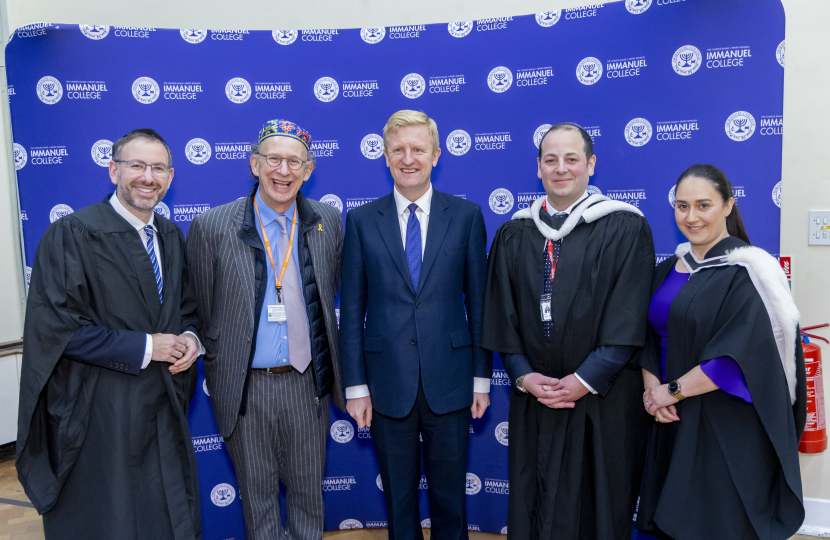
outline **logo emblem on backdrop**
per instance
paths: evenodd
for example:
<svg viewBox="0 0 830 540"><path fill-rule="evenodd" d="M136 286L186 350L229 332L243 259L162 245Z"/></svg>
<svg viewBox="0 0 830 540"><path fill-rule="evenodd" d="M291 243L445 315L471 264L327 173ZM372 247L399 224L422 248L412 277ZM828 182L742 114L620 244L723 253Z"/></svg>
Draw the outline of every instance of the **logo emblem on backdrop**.
<svg viewBox="0 0 830 540"><path fill-rule="evenodd" d="M493 91L499 93L507 91L512 84L513 80L512 72L508 68L501 66L492 69L487 78L489 88Z"/></svg>
<svg viewBox="0 0 830 540"><path fill-rule="evenodd" d="M699 69L702 63L702 55L699 49L691 45L687 45L679 48L674 54L672 58L672 63L674 71L680 75L687 76L693 74Z"/></svg>
<svg viewBox="0 0 830 540"><path fill-rule="evenodd" d="M326 204L335 208L342 213L343 209L343 204L341 199L337 195L333 194L328 194L323 196L320 200L320 202Z"/></svg>
<svg viewBox="0 0 830 540"><path fill-rule="evenodd" d="M79 25L79 28L83 35L90 39L96 40L100 40L106 37L110 31L110 27L108 26L83 25Z"/></svg>
<svg viewBox="0 0 830 540"><path fill-rule="evenodd" d="M429 518L427 518L421 521L421 527L424 528L431 528L431 519Z"/></svg>
<svg viewBox="0 0 830 540"><path fill-rule="evenodd" d="M552 26L557 23L561 16L561 10L556 10L554 11L547 11L536 14L536 21L540 26L544 27L548 27Z"/></svg>
<svg viewBox="0 0 830 540"><path fill-rule="evenodd" d="M481 490L482 484L480 478L476 475L472 473L468 472L466 475L466 495L473 495L477 494Z"/></svg>
<svg viewBox="0 0 830 540"><path fill-rule="evenodd" d="M360 32L361 38L367 43L371 44L375 44L381 41L385 36L385 27L380 27L376 28L362 28Z"/></svg>
<svg viewBox="0 0 830 540"><path fill-rule="evenodd" d="M145 104L150 104L156 101L159 96L159 86L151 77L140 77L133 82L132 89L133 95L138 102Z"/></svg>
<svg viewBox="0 0 830 540"><path fill-rule="evenodd" d="M640 14L648 10L652 3L652 0L626 0L625 6L628 11L633 14Z"/></svg>
<svg viewBox="0 0 830 540"><path fill-rule="evenodd" d="M401 82L400 88L404 96L408 98L413 99L420 97L424 92L426 84L425 83L425 79L420 75L416 73L412 73L405 76Z"/></svg>
<svg viewBox="0 0 830 540"><path fill-rule="evenodd" d="M629 122L625 128L624 133L626 141L633 146L638 147L642 146L649 142L653 132L650 122L643 118L635 118Z"/></svg>
<svg viewBox="0 0 830 540"><path fill-rule="evenodd" d="M298 30L273 30L272 35L273 39L280 45L290 45L297 39L298 35Z"/></svg>
<svg viewBox="0 0 830 540"><path fill-rule="evenodd" d="M777 60L782 67L785 67L785 40L778 45L776 52L776 56Z"/></svg>
<svg viewBox="0 0 830 540"><path fill-rule="evenodd" d="M383 144L383 140L381 136L376 134L369 134L362 139L361 144L361 150L364 156L371 159L375 159L380 158L383 154L384 145Z"/></svg>
<svg viewBox="0 0 830 540"><path fill-rule="evenodd" d="M754 117L750 113L743 111L738 111L729 116L726 123L725 130L730 139L740 142L746 140L752 136L755 130L756 125Z"/></svg>
<svg viewBox="0 0 830 540"><path fill-rule="evenodd" d="M53 223L59 219L69 214L73 213L73 209L69 206L65 204L58 204L51 209L50 214L50 222Z"/></svg>
<svg viewBox="0 0 830 540"><path fill-rule="evenodd" d="M38 81L37 86L37 94L41 101L49 105L57 103L61 98L63 94L63 88L60 82L56 78L49 76L45 76Z"/></svg>
<svg viewBox="0 0 830 540"><path fill-rule="evenodd" d="M225 92L228 99L234 103L240 104L245 102L251 97L251 86L245 79L237 77L230 80L226 85Z"/></svg>
<svg viewBox="0 0 830 540"><path fill-rule="evenodd" d="M362 529L363 527L362 523L355 519L347 519L341 522L339 527L341 530L350 529Z"/></svg>
<svg viewBox="0 0 830 540"><path fill-rule="evenodd" d="M581 83L587 85L593 85L601 79L603 72L602 62L596 58L592 57L587 57L578 64L576 72L576 76Z"/></svg>
<svg viewBox="0 0 830 540"><path fill-rule="evenodd" d="M668 196L668 199L670 204L672 208L674 208L676 203L676 185L670 189Z"/></svg>
<svg viewBox="0 0 830 540"><path fill-rule="evenodd" d="M112 157L112 142L108 140L100 140L95 142L91 149L91 157L95 163L102 167L108 167Z"/></svg>
<svg viewBox="0 0 830 540"><path fill-rule="evenodd" d="M28 287L29 289L31 279L32 269L30 266L26 266L25 269L25 274L27 291L28 293Z"/></svg>
<svg viewBox="0 0 830 540"><path fill-rule="evenodd" d="M195 164L200 165L205 163L210 159L212 152L210 144L206 140L199 138L194 138L187 143L185 150L186 155L189 161Z"/></svg>
<svg viewBox="0 0 830 540"><path fill-rule="evenodd" d="M586 188L586 192L588 192L590 196L591 195L596 195L594 194L602 195L602 191L597 187L593 185L588 185Z"/></svg>
<svg viewBox="0 0 830 540"><path fill-rule="evenodd" d="M334 100L339 93L339 85L335 80L329 77L322 77L315 82L314 89L314 93L319 100L325 102L330 102Z"/></svg>
<svg viewBox="0 0 830 540"><path fill-rule="evenodd" d="M779 181L774 187L772 191L772 199L775 204L781 209L781 181Z"/></svg>
<svg viewBox="0 0 830 540"><path fill-rule="evenodd" d="M379 473L376 479L376 484L379 490L383 491L383 487L382 480L380 475Z"/></svg>
<svg viewBox="0 0 830 540"><path fill-rule="evenodd" d="M205 394L209 397L210 395L206 382L206 379L204 379L203 382L203 390Z"/></svg>
<svg viewBox="0 0 830 540"><path fill-rule="evenodd" d="M498 442L503 445L508 446L508 422L500 422L496 427L495 432L495 436Z"/></svg>
<svg viewBox="0 0 830 540"><path fill-rule="evenodd" d="M512 194L509 190L502 188L496 188L491 194L489 198L489 204L492 211L498 214L505 214L511 210L514 203L514 199Z"/></svg>
<svg viewBox="0 0 830 540"><path fill-rule="evenodd" d="M470 150L472 141L470 136L465 130L455 130L449 134L446 141L446 145L449 152L454 155L459 156L466 154Z"/></svg>
<svg viewBox="0 0 830 540"><path fill-rule="evenodd" d="M207 29L180 29L180 34L183 39L189 43L196 44L200 43L206 39L207 33Z"/></svg>
<svg viewBox="0 0 830 540"><path fill-rule="evenodd" d="M213 504L220 507L225 507L231 504L236 499L236 493L234 487L226 483L221 483L212 488L210 496Z"/></svg>
<svg viewBox="0 0 830 540"><path fill-rule="evenodd" d="M26 151L24 147L18 143L14 143L13 148L13 153L14 159L15 169L18 170L22 169L26 164L28 160L28 156Z"/></svg>
<svg viewBox="0 0 830 540"><path fill-rule="evenodd" d="M461 21L449 23L448 28L449 33L454 37L459 38L464 37L469 34L473 27L473 21Z"/></svg>
<svg viewBox="0 0 830 540"><path fill-rule="evenodd" d="M551 124L544 124L539 126L534 133L533 138L534 143L537 148L540 146L543 136L549 131L552 126Z"/></svg>
<svg viewBox="0 0 830 540"><path fill-rule="evenodd" d="M168 206L163 202L159 202L154 208L154 212L162 216L167 219L170 219L170 210Z"/></svg>
<svg viewBox="0 0 830 540"><path fill-rule="evenodd" d="M354 428L350 422L346 420L338 420L331 425L330 434L333 440L339 443L346 443L353 439L354 433Z"/></svg>

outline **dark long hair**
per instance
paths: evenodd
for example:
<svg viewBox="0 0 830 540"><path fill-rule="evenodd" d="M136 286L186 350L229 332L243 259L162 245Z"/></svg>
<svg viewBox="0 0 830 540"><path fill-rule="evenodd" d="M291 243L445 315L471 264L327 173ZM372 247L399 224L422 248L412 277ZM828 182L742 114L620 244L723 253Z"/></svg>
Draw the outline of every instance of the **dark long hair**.
<svg viewBox="0 0 830 540"><path fill-rule="evenodd" d="M715 166L706 164L697 164L692 166L682 173L676 183L675 190L675 194L683 180L689 177L695 177L702 178L710 182L714 187L725 203L733 196L732 186L724 173ZM737 237L748 244L751 244L746 232L742 219L739 212L737 203L735 203L730 214L726 218L727 233L731 236Z"/></svg>

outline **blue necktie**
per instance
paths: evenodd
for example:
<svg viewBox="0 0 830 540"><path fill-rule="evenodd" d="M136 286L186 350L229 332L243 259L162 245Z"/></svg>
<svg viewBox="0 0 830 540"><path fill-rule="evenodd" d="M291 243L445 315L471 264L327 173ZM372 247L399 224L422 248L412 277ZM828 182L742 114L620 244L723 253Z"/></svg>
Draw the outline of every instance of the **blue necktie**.
<svg viewBox="0 0 830 540"><path fill-rule="evenodd" d="M410 213L407 225L406 244L405 248L408 267L410 272L413 287L417 293L422 263L421 233L420 224L415 212L418 207L414 202L408 206Z"/></svg>
<svg viewBox="0 0 830 540"><path fill-rule="evenodd" d="M154 233L153 228L150 224L144 227L146 235L147 233L148 240L146 248L152 264L157 285L160 302L164 301L163 300L162 290L163 286L159 263L156 257L154 247Z"/></svg>

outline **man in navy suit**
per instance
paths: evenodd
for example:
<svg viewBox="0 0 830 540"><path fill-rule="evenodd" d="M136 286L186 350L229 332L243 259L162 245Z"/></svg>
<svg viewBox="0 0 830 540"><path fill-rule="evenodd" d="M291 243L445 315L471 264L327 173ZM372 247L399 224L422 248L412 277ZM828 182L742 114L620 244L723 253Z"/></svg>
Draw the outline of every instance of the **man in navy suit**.
<svg viewBox="0 0 830 540"><path fill-rule="evenodd" d="M436 123L422 112L403 110L392 115L383 130L385 158L395 183L393 193L348 212L342 264L340 341L348 411L361 427L369 426L375 444L387 507L390 540L411 540L422 537L418 506L418 489L421 465L419 434L423 436L423 465L427 477L433 535L444 540L467 539L466 496L466 471L470 416L480 419L489 404L489 381L492 369L492 354L480 347L483 297L486 277L486 230L479 205L434 190L429 179L441 153Z"/></svg>

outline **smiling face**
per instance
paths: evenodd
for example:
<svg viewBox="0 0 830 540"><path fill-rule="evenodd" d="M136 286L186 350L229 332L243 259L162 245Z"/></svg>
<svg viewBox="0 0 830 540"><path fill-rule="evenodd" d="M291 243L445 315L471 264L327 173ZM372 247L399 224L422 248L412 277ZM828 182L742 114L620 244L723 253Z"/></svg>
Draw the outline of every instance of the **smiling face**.
<svg viewBox="0 0 830 540"><path fill-rule="evenodd" d="M112 181L116 186L116 194L121 203L132 213L147 223L155 207L163 198L171 184L174 172L171 167L165 176L154 176L150 168L146 168L141 172L133 171L127 163L118 163L111 161L109 165L109 173ZM159 164L168 165L168 153L164 145L159 142L143 138L136 138L124 145L119 156L119 161L125 161L138 160L148 165Z"/></svg>
<svg viewBox="0 0 830 540"><path fill-rule="evenodd" d="M726 217L731 213L734 203L734 198L724 201L711 182L703 178L691 176L682 180L676 190L675 217L678 227L690 243L696 256L700 259L718 242L729 235L727 230Z"/></svg>
<svg viewBox="0 0 830 540"><path fill-rule="evenodd" d="M384 154L398 192L411 201L415 201L429 190L431 169L436 165L441 152L440 148L433 148L431 143L430 132L427 125L405 125L387 136L388 146L384 148Z"/></svg>
<svg viewBox="0 0 830 540"><path fill-rule="evenodd" d="M270 207L279 213L283 213L289 209L296 199L299 191L303 184L310 176L314 167L312 163L307 163L308 153L305 146L298 140L283 136L273 136L263 141L260 146L259 155L251 155L250 164L253 174L259 178L260 193L264 202ZM305 162L299 170L291 170L288 165L288 159L296 159ZM283 158L279 166L275 167L269 164L264 155L277 156Z"/></svg>
<svg viewBox="0 0 830 540"><path fill-rule="evenodd" d="M537 176L541 179L549 201L557 211L563 211L579 199L585 191L590 178L593 174L597 156L593 155L588 159L586 155L585 144L579 131L561 129L549 133L542 142L541 158L537 158L538 169Z"/></svg>

